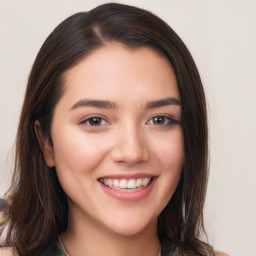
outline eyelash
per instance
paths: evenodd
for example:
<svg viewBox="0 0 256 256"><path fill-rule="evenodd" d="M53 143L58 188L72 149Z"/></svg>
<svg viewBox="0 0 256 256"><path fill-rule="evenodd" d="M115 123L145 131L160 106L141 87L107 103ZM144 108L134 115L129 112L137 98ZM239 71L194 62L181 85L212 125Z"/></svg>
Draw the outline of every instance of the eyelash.
<svg viewBox="0 0 256 256"><path fill-rule="evenodd" d="M152 117L146 123L146 124L160 126L169 126L175 124L180 124L180 121L177 120L173 118L168 115L156 115ZM110 124L104 117L98 116L91 116L81 121L79 124L86 125L93 127L99 127L104 125L108 125ZM157 117L161 121L162 118L164 118L164 123L162 124L154 124L154 118L156 121ZM93 122L93 118L94 119L95 119L94 121L100 121L100 123L99 125L95 124L96 125L88 123L91 121ZM101 123L104 122L104 124Z"/></svg>
<svg viewBox="0 0 256 256"><path fill-rule="evenodd" d="M99 116L91 116L81 121L79 124L85 125L93 127L98 127L102 126L101 124L99 125L95 124L97 125L89 124L90 121L93 121L94 118L96 122L96 118L98 121L99 119L101 123L102 121L106 123L102 124L105 125L111 124L103 117Z"/></svg>
<svg viewBox="0 0 256 256"><path fill-rule="evenodd" d="M163 115L156 115L150 118L148 122L147 120L147 125L150 121L151 122L150 125L164 126L168 126L176 124L180 124L180 121L177 120L168 115L161 114ZM162 124L156 124L152 123L154 119L156 119L157 118L164 118L164 123Z"/></svg>

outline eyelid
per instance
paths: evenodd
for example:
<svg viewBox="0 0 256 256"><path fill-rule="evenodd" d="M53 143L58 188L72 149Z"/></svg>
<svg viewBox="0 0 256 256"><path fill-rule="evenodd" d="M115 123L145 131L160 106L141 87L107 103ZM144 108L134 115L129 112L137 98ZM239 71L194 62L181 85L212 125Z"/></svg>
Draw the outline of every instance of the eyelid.
<svg viewBox="0 0 256 256"><path fill-rule="evenodd" d="M101 115L102 114L91 114L89 115L84 117L77 123L80 125L85 125L89 127L99 128L100 127L107 125L111 124L110 123L106 117ZM148 125L165 126L177 124L180 124L180 121L173 117L169 114L156 114L151 117L150 117L146 123ZM149 123L156 117L163 117L168 120L168 123L166 124L162 124L156 125L158 124ZM97 118L102 120L106 123L98 125L94 125L86 124L90 119L94 119L92 118Z"/></svg>
<svg viewBox="0 0 256 256"><path fill-rule="evenodd" d="M84 117L77 123L80 125L86 125L90 127L99 127L110 124L110 123L107 119L107 118L99 114L91 114L89 115ZM86 122L94 118L97 118L105 121L106 123L107 124L99 125L94 125L96 126L92 125L86 124Z"/></svg>
<svg viewBox="0 0 256 256"><path fill-rule="evenodd" d="M146 123L146 124L160 126L165 126L177 124L180 124L180 121L168 114L155 114L157 115L153 115ZM169 122L168 124L160 124L158 125L154 124L150 124L148 123L154 119L152 118L156 118L154 117L162 117L166 118Z"/></svg>

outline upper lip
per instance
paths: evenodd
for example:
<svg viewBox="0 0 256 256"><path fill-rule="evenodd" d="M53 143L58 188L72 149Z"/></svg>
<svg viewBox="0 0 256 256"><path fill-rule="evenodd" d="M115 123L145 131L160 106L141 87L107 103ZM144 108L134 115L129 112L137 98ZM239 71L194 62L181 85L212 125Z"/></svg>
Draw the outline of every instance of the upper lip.
<svg viewBox="0 0 256 256"><path fill-rule="evenodd" d="M98 180L100 179L104 179L108 178L113 179L134 179L150 177L156 177L156 175L147 173L138 173L134 174L119 174L107 175L99 177Z"/></svg>

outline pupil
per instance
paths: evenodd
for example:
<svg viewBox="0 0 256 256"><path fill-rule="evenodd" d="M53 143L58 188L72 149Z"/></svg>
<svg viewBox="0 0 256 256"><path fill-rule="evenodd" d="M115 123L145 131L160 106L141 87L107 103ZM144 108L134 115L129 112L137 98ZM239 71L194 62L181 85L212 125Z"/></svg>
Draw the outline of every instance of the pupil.
<svg viewBox="0 0 256 256"><path fill-rule="evenodd" d="M99 125L101 123L101 119L99 118L91 118L89 121L90 125Z"/></svg>
<svg viewBox="0 0 256 256"><path fill-rule="evenodd" d="M164 124L164 117L162 116L157 116L159 117L154 117L154 120L153 120L155 124Z"/></svg>

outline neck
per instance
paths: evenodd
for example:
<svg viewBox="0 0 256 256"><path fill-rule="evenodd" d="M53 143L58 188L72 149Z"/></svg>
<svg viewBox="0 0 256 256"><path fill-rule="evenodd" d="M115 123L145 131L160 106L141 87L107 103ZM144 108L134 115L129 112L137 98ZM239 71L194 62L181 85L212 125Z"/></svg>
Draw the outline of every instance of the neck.
<svg viewBox="0 0 256 256"><path fill-rule="evenodd" d="M151 223L143 230L138 233L131 235L125 235L117 233L111 230L104 225L100 225L93 220L86 217L87 216L72 218L70 215L67 231L61 235L66 248L70 256L93 255L116 256L126 256L130 255L137 256L145 255L150 256L157 256L160 248L160 243L157 234L157 220Z"/></svg>

